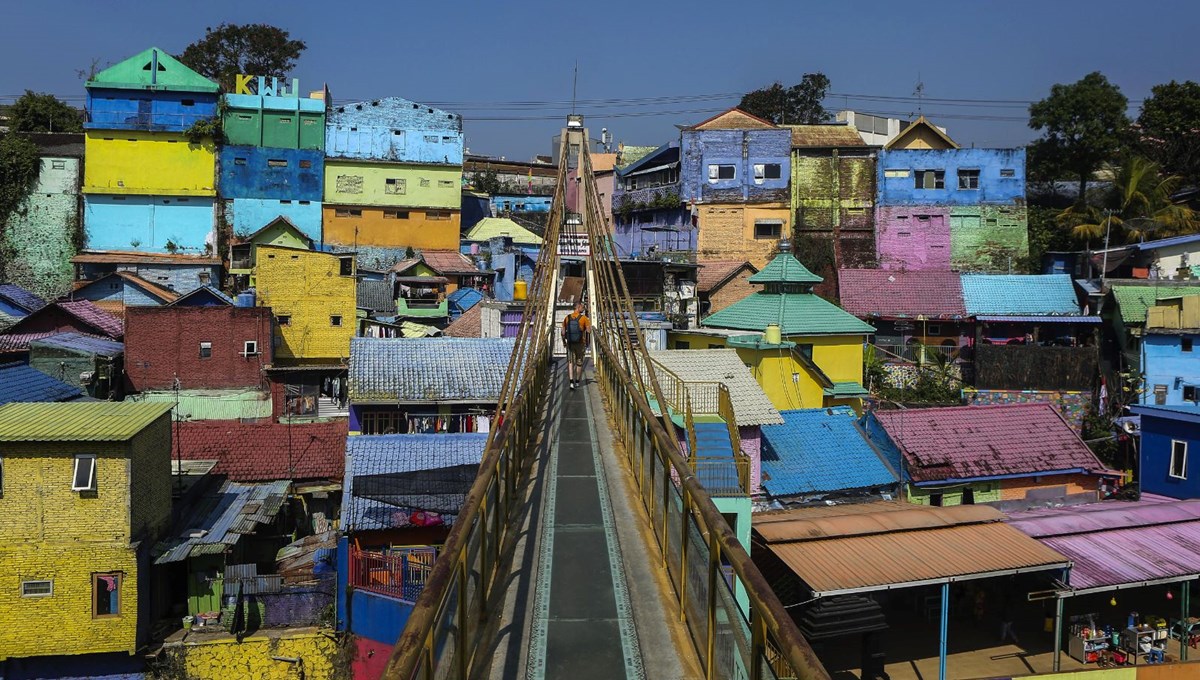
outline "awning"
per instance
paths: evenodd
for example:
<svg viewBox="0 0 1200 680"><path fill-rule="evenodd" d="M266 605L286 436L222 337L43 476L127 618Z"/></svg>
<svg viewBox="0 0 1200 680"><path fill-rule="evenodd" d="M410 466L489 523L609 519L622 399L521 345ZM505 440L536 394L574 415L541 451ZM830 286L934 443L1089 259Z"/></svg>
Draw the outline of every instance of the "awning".
<svg viewBox="0 0 1200 680"><path fill-rule="evenodd" d="M678 162L671 162L673 163L664 164L636 170L627 174L623 174L623 177L632 177L672 168L678 166Z"/></svg>
<svg viewBox="0 0 1200 680"><path fill-rule="evenodd" d="M1100 316L1026 316L1016 315L1012 316L1000 315L977 315L975 320L983 322L1041 323L1065 323L1088 324L1099 324L1103 321Z"/></svg>
<svg viewBox="0 0 1200 680"><path fill-rule="evenodd" d="M800 509L754 516L753 529L773 553L818 597L912 587L1020 573L1063 569L1071 566L1068 558L1002 522L1003 516L996 508L979 505L930 507L901 503L874 503L854 507Z"/></svg>
<svg viewBox="0 0 1200 680"><path fill-rule="evenodd" d="M448 278L440 276L398 276L394 278L396 282L407 284L444 284L449 282ZM482 274L482 272L471 272L474 274Z"/></svg>

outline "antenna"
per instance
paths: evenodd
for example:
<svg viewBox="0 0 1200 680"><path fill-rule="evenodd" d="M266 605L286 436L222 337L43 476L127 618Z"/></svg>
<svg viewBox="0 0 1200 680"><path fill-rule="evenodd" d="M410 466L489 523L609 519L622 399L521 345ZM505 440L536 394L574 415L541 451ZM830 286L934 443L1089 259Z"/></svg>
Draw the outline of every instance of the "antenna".
<svg viewBox="0 0 1200 680"><path fill-rule="evenodd" d="M923 95L925 87L921 77L920 72L918 72L918 79L913 95L917 97L918 101L918 115L923 115Z"/></svg>
<svg viewBox="0 0 1200 680"><path fill-rule="evenodd" d="M578 61L576 60L574 68L573 86L572 101L572 115L576 114L576 107L577 84L578 76Z"/></svg>

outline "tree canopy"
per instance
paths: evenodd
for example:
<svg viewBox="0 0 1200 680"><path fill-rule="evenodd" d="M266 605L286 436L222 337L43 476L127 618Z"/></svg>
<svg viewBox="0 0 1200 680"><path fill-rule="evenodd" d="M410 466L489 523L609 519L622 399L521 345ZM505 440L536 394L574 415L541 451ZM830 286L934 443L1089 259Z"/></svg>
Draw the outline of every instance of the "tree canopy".
<svg viewBox="0 0 1200 680"><path fill-rule="evenodd" d="M82 132L82 117L81 112L58 99L53 94L37 93L27 90L9 109L10 122L9 129L16 132Z"/></svg>
<svg viewBox="0 0 1200 680"><path fill-rule="evenodd" d="M809 73L804 75L800 83L787 87L778 82L761 89L745 94L738 105L739 109L777 124L815 124L828 121L831 117L822 104L830 86L830 80L822 73Z"/></svg>
<svg viewBox="0 0 1200 680"><path fill-rule="evenodd" d="M183 63L194 70L216 81L227 90L232 90L236 74L248 74L282 78L288 75L307 46L304 41L291 39L288 31L266 24L235 24L223 23L215 28L206 28L204 37L188 45L180 57Z"/></svg>
<svg viewBox="0 0 1200 680"><path fill-rule="evenodd" d="M1056 168L1078 178L1080 187L1079 200L1084 200L1087 184L1091 176L1104 162L1113 160L1119 153L1130 123L1126 114L1128 101L1119 88L1099 72L1092 72L1074 84L1055 84L1048 97L1030 106L1030 128L1043 132L1043 136L1032 144L1031 158L1054 164ZM1044 174L1041 170L1035 169L1034 174Z"/></svg>
<svg viewBox="0 0 1200 680"><path fill-rule="evenodd" d="M1079 203L1063 211L1058 218L1061 225L1071 228L1075 238L1091 239L1104 237L1108 227L1112 228L1113 241L1140 239L1147 236L1155 238L1194 233L1200 225L1196 213L1186 205L1173 203L1170 197L1180 188L1180 177L1162 173L1159 164L1140 156L1130 156L1119 164L1107 163L1103 166L1104 174L1111 178L1111 182L1100 197L1099 204Z"/></svg>
<svg viewBox="0 0 1200 680"><path fill-rule="evenodd" d="M1160 165L1164 172L1181 177L1183 183L1194 185L1200 183L1200 84L1190 81L1179 83L1172 81L1152 88L1150 97L1145 99L1134 129L1136 142L1139 151Z"/></svg>

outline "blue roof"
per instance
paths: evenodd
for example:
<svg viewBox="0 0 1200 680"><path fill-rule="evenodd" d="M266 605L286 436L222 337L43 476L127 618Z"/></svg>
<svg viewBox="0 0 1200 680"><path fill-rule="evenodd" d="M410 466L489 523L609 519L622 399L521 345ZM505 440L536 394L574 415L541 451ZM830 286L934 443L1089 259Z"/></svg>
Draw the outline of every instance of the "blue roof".
<svg viewBox="0 0 1200 680"><path fill-rule="evenodd" d="M1147 416L1200 423L1200 405L1190 404L1186 405L1131 405L1131 410L1136 414Z"/></svg>
<svg viewBox="0 0 1200 680"><path fill-rule="evenodd" d="M75 332L63 332L44 338L32 341L30 346L46 346L73 350L96 355L109 357L123 354L125 345L121 342L101 337Z"/></svg>
<svg viewBox="0 0 1200 680"><path fill-rule="evenodd" d="M0 297L6 300L15 306L23 309L29 312L35 311L45 306L47 302L35 294L21 287L14 284L0 284Z"/></svg>
<svg viewBox="0 0 1200 680"><path fill-rule="evenodd" d="M786 410L781 412L785 424L762 426L762 486L771 496L781 497L892 485L897 483L897 476L867 441L865 433L857 427L855 412L847 406L833 408Z"/></svg>
<svg viewBox="0 0 1200 680"><path fill-rule="evenodd" d="M235 306L235 302L232 298L210 285L202 285L169 303L168 306Z"/></svg>
<svg viewBox="0 0 1200 680"><path fill-rule="evenodd" d="M1163 247L1168 247L1176 245L1182 245L1195 242L1200 241L1200 234L1190 234L1140 243L1135 245L1136 249L1143 251L1152 250Z"/></svg>
<svg viewBox="0 0 1200 680"><path fill-rule="evenodd" d="M511 355L515 347L515 338L478 338L437 337L433 338L354 338L351 345L348 395L352 402L377 403L498 402Z"/></svg>
<svg viewBox="0 0 1200 680"><path fill-rule="evenodd" d="M450 305L459 313L464 312L472 307L484 299L484 295L479 291L473 288L466 287L458 289L447 296Z"/></svg>
<svg viewBox="0 0 1200 680"><path fill-rule="evenodd" d="M352 435L347 438L347 452L342 514L342 527L347 530L375 530L407 526L412 524L410 510L433 510L446 514L443 518L448 525L461 506L478 469L488 434L448 434ZM356 478L358 482L357 494L367 493L364 481L380 475L386 475L391 503L356 495ZM432 475L417 475L424 471L440 471Z"/></svg>
<svg viewBox="0 0 1200 680"><path fill-rule="evenodd" d="M51 377L25 364L19 363L0 364L0 405L16 402L56 402L72 400L84 395L80 389Z"/></svg>
<svg viewBox="0 0 1200 680"><path fill-rule="evenodd" d="M1080 308L1071 277L1065 274L1043 275L1004 275L964 274L961 278L966 311L970 316L985 315L1010 316L1015 315L1038 316L1061 315L1080 315Z"/></svg>

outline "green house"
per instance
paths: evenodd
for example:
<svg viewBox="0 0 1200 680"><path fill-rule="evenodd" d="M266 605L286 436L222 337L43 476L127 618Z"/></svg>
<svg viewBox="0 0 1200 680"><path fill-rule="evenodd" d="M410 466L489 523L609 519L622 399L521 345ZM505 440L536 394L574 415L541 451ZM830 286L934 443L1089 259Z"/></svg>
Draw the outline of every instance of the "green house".
<svg viewBox="0 0 1200 680"><path fill-rule="evenodd" d="M323 150L325 141L325 103L323 99L235 94L226 94L224 100L223 127L227 142L232 145L314 150Z"/></svg>

